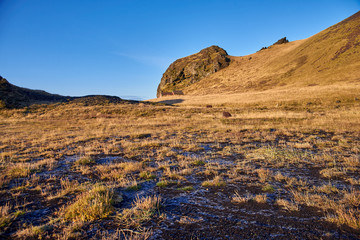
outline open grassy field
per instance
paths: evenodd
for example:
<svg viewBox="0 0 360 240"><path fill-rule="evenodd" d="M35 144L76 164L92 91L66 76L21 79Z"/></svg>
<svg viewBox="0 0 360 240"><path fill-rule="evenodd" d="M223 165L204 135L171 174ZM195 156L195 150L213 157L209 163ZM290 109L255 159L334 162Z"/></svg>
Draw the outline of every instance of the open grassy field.
<svg viewBox="0 0 360 240"><path fill-rule="evenodd" d="M360 103L357 86L350 87L339 85L339 89L315 86L300 89L296 92L253 92L223 97L205 96L184 96L161 98L156 101L166 101L175 105L146 103L90 105L83 103L63 103L0 111L0 239L251 239L360 239ZM225 117L224 112L230 113L231 117Z"/></svg>

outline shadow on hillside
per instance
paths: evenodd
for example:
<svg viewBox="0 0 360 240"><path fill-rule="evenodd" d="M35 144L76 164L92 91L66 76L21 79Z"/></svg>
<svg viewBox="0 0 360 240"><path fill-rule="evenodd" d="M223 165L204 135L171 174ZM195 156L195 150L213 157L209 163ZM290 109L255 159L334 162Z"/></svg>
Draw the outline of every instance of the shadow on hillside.
<svg viewBox="0 0 360 240"><path fill-rule="evenodd" d="M160 103L171 105L179 103L181 103L185 100L181 99L173 99L169 100L165 100L157 102Z"/></svg>

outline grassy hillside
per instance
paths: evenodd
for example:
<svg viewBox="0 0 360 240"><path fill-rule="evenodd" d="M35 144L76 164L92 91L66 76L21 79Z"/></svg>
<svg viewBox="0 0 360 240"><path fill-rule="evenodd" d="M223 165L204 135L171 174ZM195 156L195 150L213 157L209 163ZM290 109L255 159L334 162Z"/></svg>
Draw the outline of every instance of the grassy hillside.
<svg viewBox="0 0 360 240"><path fill-rule="evenodd" d="M190 95L219 94L226 93L235 93L270 89L277 88L286 88L336 84L350 84L357 88L359 87L360 79L360 11L351 17L307 39L301 40L279 45L274 45L268 48L247 56L237 57L233 57L230 66L218 72L207 77L185 89L184 92Z"/></svg>

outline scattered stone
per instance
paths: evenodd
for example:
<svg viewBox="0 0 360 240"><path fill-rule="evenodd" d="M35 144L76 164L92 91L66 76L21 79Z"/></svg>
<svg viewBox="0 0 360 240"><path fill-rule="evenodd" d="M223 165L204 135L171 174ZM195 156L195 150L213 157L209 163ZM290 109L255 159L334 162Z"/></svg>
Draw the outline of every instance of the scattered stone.
<svg viewBox="0 0 360 240"><path fill-rule="evenodd" d="M223 117L227 118L233 116L228 112L223 112Z"/></svg>

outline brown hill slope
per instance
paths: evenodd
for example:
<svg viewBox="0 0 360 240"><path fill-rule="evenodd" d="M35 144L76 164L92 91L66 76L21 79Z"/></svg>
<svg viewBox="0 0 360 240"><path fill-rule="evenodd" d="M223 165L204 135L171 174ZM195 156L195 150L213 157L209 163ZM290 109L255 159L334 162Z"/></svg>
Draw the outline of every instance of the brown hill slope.
<svg viewBox="0 0 360 240"><path fill-rule="evenodd" d="M279 45L274 45L269 48L247 56L239 57L231 57L231 62L230 66L207 77L206 77L184 89L185 94L194 95L236 93L258 90L264 90L278 88L288 88L335 84L359 84L360 80L360 11L352 16L337 24L307 39L301 40Z"/></svg>

